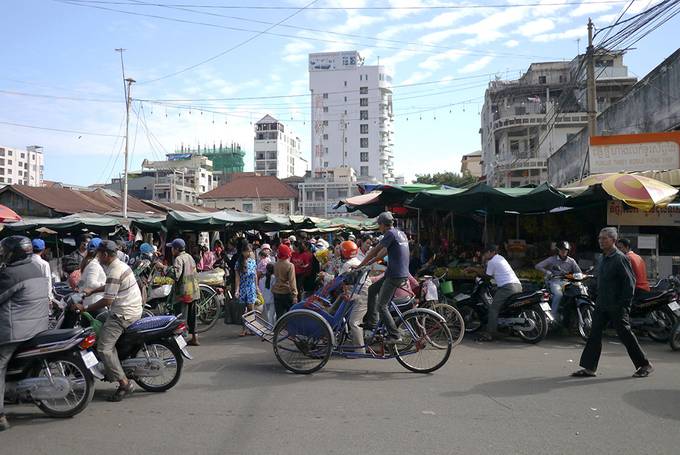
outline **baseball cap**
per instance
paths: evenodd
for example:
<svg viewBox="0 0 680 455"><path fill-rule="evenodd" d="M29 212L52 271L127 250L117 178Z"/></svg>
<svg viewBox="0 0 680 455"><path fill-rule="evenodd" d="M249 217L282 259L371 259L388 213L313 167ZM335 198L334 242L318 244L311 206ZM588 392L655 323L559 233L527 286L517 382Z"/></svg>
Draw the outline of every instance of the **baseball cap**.
<svg viewBox="0 0 680 455"><path fill-rule="evenodd" d="M34 251L43 251L45 248L45 244L44 240L37 238L32 240L32 246Z"/></svg>
<svg viewBox="0 0 680 455"><path fill-rule="evenodd" d="M171 242L166 244L166 247L169 247L177 249L182 251L186 249L186 244L184 240L180 238L176 238Z"/></svg>

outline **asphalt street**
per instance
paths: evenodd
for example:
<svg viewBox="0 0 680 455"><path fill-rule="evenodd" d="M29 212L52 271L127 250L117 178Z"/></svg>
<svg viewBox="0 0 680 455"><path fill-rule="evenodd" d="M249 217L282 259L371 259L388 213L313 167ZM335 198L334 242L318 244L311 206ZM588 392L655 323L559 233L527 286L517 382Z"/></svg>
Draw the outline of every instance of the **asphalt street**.
<svg viewBox="0 0 680 455"><path fill-rule="evenodd" d="M57 420L44 417L38 409L27 405L7 407L13 429L0 435L0 453L5 454L304 454L396 454L419 453L446 454L677 454L680 450L680 355L665 345L643 339L642 343L657 371L646 379L631 378L634 369L622 346L613 338L606 340L598 378L576 379L567 377L577 366L583 344L575 338L551 337L535 347L513 339L493 344L479 344L468 340L455 349L447 365L430 376L407 372L394 360L350 360L333 358L323 370L309 377L287 373L276 360L269 345L254 337L238 338L238 327L219 325L201 338L202 346L191 349L196 359L187 362L179 386L163 394L139 392L119 404L105 401L114 386L98 382L94 400L85 411L73 419Z"/></svg>

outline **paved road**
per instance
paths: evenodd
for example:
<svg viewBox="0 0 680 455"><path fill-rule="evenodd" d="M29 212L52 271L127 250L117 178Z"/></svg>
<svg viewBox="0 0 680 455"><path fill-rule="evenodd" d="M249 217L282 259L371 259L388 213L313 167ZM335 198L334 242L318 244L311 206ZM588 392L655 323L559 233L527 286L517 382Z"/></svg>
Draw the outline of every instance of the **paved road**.
<svg viewBox="0 0 680 455"><path fill-rule="evenodd" d="M202 339L203 345L192 350L197 359L188 363L179 386L164 394L138 393L118 405L104 401L114 386L99 383L94 402L75 419L59 420L44 418L36 407L8 407L13 429L0 435L1 454L150 454L373 454L377 453L488 454L677 454L680 446L680 354L648 340L643 343L658 371L647 379L631 379L633 368L622 346L612 338L606 343L598 379L571 379L566 376L576 368L582 345L574 338L549 339L535 347L511 340L491 345L467 342L456 348L447 366L430 376L407 372L395 361L333 359L323 371L309 377L286 373L277 363L269 345L253 337L237 338L238 327L220 325Z"/></svg>

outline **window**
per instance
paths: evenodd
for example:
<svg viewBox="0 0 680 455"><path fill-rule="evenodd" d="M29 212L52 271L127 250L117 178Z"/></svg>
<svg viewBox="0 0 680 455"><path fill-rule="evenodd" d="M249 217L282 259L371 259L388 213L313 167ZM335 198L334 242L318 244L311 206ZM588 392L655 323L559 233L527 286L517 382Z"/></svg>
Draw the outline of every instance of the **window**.
<svg viewBox="0 0 680 455"><path fill-rule="evenodd" d="M344 81L344 85L346 88L347 85L347 81Z"/></svg>
<svg viewBox="0 0 680 455"><path fill-rule="evenodd" d="M323 120L323 126L328 126L329 122L328 124L328 120Z"/></svg>
<svg viewBox="0 0 680 455"><path fill-rule="evenodd" d="M368 87L360 87L360 94L368 94Z"/></svg>
<svg viewBox="0 0 680 455"><path fill-rule="evenodd" d="M7 173L10 174L14 173L13 172L13 169L9 168L8 170L7 168Z"/></svg>
<svg viewBox="0 0 680 455"><path fill-rule="evenodd" d="M289 204L285 203L279 203L279 213L286 214L290 213L289 212Z"/></svg>
<svg viewBox="0 0 680 455"><path fill-rule="evenodd" d="M360 98L360 106L368 106L368 98Z"/></svg>
<svg viewBox="0 0 680 455"><path fill-rule="evenodd" d="M8 156L12 156L13 154L12 150L7 150L7 154Z"/></svg>
<svg viewBox="0 0 680 455"><path fill-rule="evenodd" d="M22 176L23 175L21 170L19 170L18 173L19 176Z"/></svg>
<svg viewBox="0 0 680 455"><path fill-rule="evenodd" d="M25 159L25 153L21 153L20 156L21 159Z"/></svg>
<svg viewBox="0 0 680 455"><path fill-rule="evenodd" d="M323 112L326 113L330 110L329 109L328 106L324 106L323 108Z"/></svg>
<svg viewBox="0 0 680 455"><path fill-rule="evenodd" d="M323 134L323 140L328 140L328 136L329 138L328 134Z"/></svg>
<svg viewBox="0 0 680 455"><path fill-rule="evenodd" d="M369 170L368 166L361 166L360 169L360 176L368 176L369 174Z"/></svg>
<svg viewBox="0 0 680 455"><path fill-rule="evenodd" d="M324 163L324 167L327 168L329 163L327 162L329 161L325 161Z"/></svg>
<svg viewBox="0 0 680 455"><path fill-rule="evenodd" d="M363 80L363 75L360 75L360 80Z"/></svg>
<svg viewBox="0 0 680 455"><path fill-rule="evenodd" d="M8 165L12 165L13 164L12 160L7 160L7 163Z"/></svg>
<svg viewBox="0 0 680 455"><path fill-rule="evenodd" d="M0 177L0 183L4 183L4 178L2 177Z"/></svg>
<svg viewBox="0 0 680 455"><path fill-rule="evenodd" d="M259 160L265 159L265 155L264 152L258 152L256 155L256 159Z"/></svg>
<svg viewBox="0 0 680 455"><path fill-rule="evenodd" d="M525 115L526 113L526 106L517 106L514 108L515 114L516 115Z"/></svg>
<svg viewBox="0 0 680 455"><path fill-rule="evenodd" d="M360 124L360 133L363 134L368 134L368 124Z"/></svg>
<svg viewBox="0 0 680 455"><path fill-rule="evenodd" d="M363 148L368 148L368 138L360 138L360 147Z"/></svg>
<svg viewBox="0 0 680 455"><path fill-rule="evenodd" d="M344 96L344 102L347 102L347 96Z"/></svg>
<svg viewBox="0 0 680 455"><path fill-rule="evenodd" d="M368 152L361 152L360 155L360 161L363 162L367 162L369 161Z"/></svg>
<svg viewBox="0 0 680 455"><path fill-rule="evenodd" d="M253 204L251 203L243 203L242 206L242 210L249 213L252 213L253 209Z"/></svg>
<svg viewBox="0 0 680 455"><path fill-rule="evenodd" d="M360 113L360 120L368 120L368 110L361 110Z"/></svg>
<svg viewBox="0 0 680 455"><path fill-rule="evenodd" d="M365 80L367 81L368 79L368 75L366 75L368 74L364 75Z"/></svg>
<svg viewBox="0 0 680 455"><path fill-rule="evenodd" d="M519 141L515 140L514 140L510 142L510 149L511 153L515 154L519 153Z"/></svg>
<svg viewBox="0 0 680 455"><path fill-rule="evenodd" d="M322 98L324 99L328 99L328 93L323 93Z"/></svg>
<svg viewBox="0 0 680 455"><path fill-rule="evenodd" d="M546 81L546 76L539 76L539 79L538 77L539 84L546 84L547 80Z"/></svg>
<svg viewBox="0 0 680 455"><path fill-rule="evenodd" d="M272 212L271 211L271 204L269 203L263 203L262 208L263 212L268 213Z"/></svg>
<svg viewBox="0 0 680 455"><path fill-rule="evenodd" d="M328 147L324 147L324 151L327 155L328 153Z"/></svg>

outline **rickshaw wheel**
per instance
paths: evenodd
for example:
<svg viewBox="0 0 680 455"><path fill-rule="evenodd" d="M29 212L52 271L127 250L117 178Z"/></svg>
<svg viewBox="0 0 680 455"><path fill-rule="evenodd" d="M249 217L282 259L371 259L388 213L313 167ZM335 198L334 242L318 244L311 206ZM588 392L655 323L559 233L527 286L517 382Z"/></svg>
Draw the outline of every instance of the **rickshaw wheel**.
<svg viewBox="0 0 680 455"><path fill-rule="evenodd" d="M275 356L284 368L296 374L310 374L323 368L330 358L333 348L333 337L327 322L318 314L308 310L294 310L287 313L277 321L273 336L273 347Z"/></svg>

